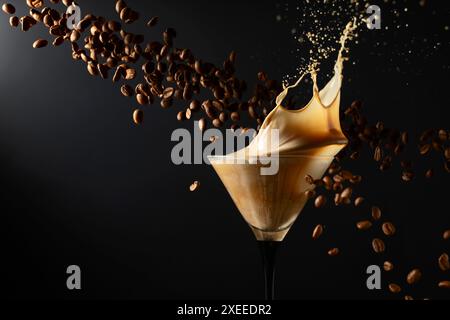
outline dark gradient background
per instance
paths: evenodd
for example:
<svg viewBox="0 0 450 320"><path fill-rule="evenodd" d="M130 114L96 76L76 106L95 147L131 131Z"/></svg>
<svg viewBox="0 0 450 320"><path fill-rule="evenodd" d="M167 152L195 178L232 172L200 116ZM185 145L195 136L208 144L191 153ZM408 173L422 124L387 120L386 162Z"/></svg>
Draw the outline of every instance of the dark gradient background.
<svg viewBox="0 0 450 320"><path fill-rule="evenodd" d="M88 76L81 62L72 61L69 46L36 50L30 45L39 36L48 36L41 25L26 33L10 29L7 15L0 14L0 189L1 237L2 290L9 298L118 299L257 299L263 297L261 261L254 239L213 170L207 166L174 166L171 162L171 132L177 127L176 112L149 105L144 125L137 127L131 121L133 104L119 94L119 85ZM309 204L289 234L279 256L276 296L281 299L397 299L384 288L393 280L405 287L405 292L419 298L450 298L450 292L437 288L437 282L448 277L437 268L437 256L450 248L441 238L443 230L450 228L448 193L450 175L445 173L439 158L429 159L439 174L430 182L421 176L409 186L401 182L399 168L381 175L369 155L348 167L366 178L360 192L382 207L386 218L397 224L398 234L389 242L386 255L376 256L371 249L371 237L379 233L379 226L366 233L356 232L355 222L369 217L369 209L315 209ZM372 31L361 34L360 44L350 54L356 65L347 64L342 103L344 107L356 99L364 100L366 113L372 121L382 120L389 126L409 131L414 135L430 127L449 128L448 68L449 32L443 29L449 22L448 1L429 1L425 8L419 7L418 0L408 6L413 17L409 29L402 34ZM148 35L154 39L164 27L173 26L178 30L177 46L190 48L205 61L220 63L232 49L238 52L238 75L251 83L261 68L277 79L294 72L299 63L292 53L296 46L290 34L289 22L277 22L275 17L279 10L275 1L156 1L128 1L129 5L141 13L140 30L148 17L160 15L160 26ZM382 263L386 257L392 257L397 269L391 274L383 274L383 291L369 291L365 285L367 265ZM82 11L116 18L112 1L79 0ZM82 291L66 290L66 267L73 263L82 268ZM414 267L423 268L424 278L416 287L405 286L405 274ZM311 231L317 223L325 223L328 231L320 241L311 241ZM443 42L439 50L433 50L431 44L409 43L411 36ZM192 180L200 180L203 186L198 193L189 193L188 188ZM328 248L340 247L343 254L334 258L327 257ZM391 24L389 6L381 3L386 25ZM25 1L12 1L21 14L25 14ZM412 50L409 64L402 55L403 45ZM375 41L387 41L387 46L375 47Z"/></svg>

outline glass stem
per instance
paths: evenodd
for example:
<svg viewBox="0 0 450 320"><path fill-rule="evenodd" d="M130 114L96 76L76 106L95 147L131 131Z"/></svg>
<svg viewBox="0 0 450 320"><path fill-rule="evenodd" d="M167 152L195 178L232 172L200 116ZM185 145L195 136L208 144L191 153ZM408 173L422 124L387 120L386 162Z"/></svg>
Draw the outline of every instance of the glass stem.
<svg viewBox="0 0 450 320"><path fill-rule="evenodd" d="M269 301L274 300L274 289L275 265L276 255L277 249L280 243L275 241L257 241L262 255L265 281L265 299Z"/></svg>

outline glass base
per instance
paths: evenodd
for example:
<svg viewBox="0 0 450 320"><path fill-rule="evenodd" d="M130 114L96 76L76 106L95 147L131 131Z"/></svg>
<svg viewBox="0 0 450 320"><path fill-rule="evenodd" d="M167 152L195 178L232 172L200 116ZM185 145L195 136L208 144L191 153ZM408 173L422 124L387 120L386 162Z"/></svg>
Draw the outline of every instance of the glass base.
<svg viewBox="0 0 450 320"><path fill-rule="evenodd" d="M265 241L282 242L289 231L291 227L281 230L272 232L266 231L261 230L249 225L258 241Z"/></svg>

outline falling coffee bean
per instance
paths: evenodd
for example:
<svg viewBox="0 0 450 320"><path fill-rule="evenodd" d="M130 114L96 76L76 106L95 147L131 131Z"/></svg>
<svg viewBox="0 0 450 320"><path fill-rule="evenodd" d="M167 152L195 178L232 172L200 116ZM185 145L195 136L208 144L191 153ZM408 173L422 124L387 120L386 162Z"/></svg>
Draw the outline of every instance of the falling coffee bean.
<svg viewBox="0 0 450 320"><path fill-rule="evenodd" d="M153 27L156 26L159 20L159 17L155 16L157 17L153 17L147 22L147 26L149 27Z"/></svg>
<svg viewBox="0 0 450 320"><path fill-rule="evenodd" d="M136 109L133 113L133 120L135 124L139 125L143 122L144 114L142 110L138 109Z"/></svg>
<svg viewBox="0 0 450 320"><path fill-rule="evenodd" d="M360 230L367 230L371 228L372 227L372 223L370 221L366 220L365 221L361 221L356 224L357 228Z"/></svg>
<svg viewBox="0 0 450 320"><path fill-rule="evenodd" d="M443 234L443 239L446 240L450 239L450 230L446 230Z"/></svg>
<svg viewBox="0 0 450 320"><path fill-rule="evenodd" d="M198 123L199 128L201 132L204 132L206 128L206 120L203 118L201 118Z"/></svg>
<svg viewBox="0 0 450 320"><path fill-rule="evenodd" d="M372 216L373 220L377 221L377 220L381 219L382 213L380 208L375 206L373 206L372 209Z"/></svg>
<svg viewBox="0 0 450 320"><path fill-rule="evenodd" d="M407 294L404 298L405 301L411 301L415 299L411 296L409 294L408 296Z"/></svg>
<svg viewBox="0 0 450 320"><path fill-rule="evenodd" d="M313 231L312 235L312 239L315 240L316 240L323 234L323 230L324 230L323 226L319 224L320 225L317 225Z"/></svg>
<svg viewBox="0 0 450 320"><path fill-rule="evenodd" d="M121 90L122 95L126 97L130 97L133 96L133 90L131 86L127 85L122 85L120 90Z"/></svg>
<svg viewBox="0 0 450 320"><path fill-rule="evenodd" d="M389 272L393 270L394 268L394 267L393 263L389 261L385 261L383 265L383 269L387 272Z"/></svg>
<svg viewBox="0 0 450 320"><path fill-rule="evenodd" d="M148 97L142 94L137 94L136 97L136 101L141 105L146 105L150 102L149 101Z"/></svg>
<svg viewBox="0 0 450 320"><path fill-rule="evenodd" d="M316 193L314 190L309 190L305 192L305 196L309 199L311 199L315 197Z"/></svg>
<svg viewBox="0 0 450 320"><path fill-rule="evenodd" d="M9 22L12 27L17 27L19 24L19 18L16 16L12 16L11 18L10 16Z"/></svg>
<svg viewBox="0 0 450 320"><path fill-rule="evenodd" d="M14 14L16 11L15 7L11 4L10 3L6 3L2 5L2 9L5 13L10 14Z"/></svg>
<svg viewBox="0 0 450 320"><path fill-rule="evenodd" d="M446 289L450 289L450 281L446 280L445 281L441 281L438 283L438 287L441 288Z"/></svg>
<svg viewBox="0 0 450 320"><path fill-rule="evenodd" d="M198 190L200 187L200 183L199 181L195 181L190 185L189 190L192 192L198 191Z"/></svg>
<svg viewBox="0 0 450 320"><path fill-rule="evenodd" d="M439 267L442 271L446 271L450 270L450 263L448 254L444 253L438 258L438 263Z"/></svg>
<svg viewBox="0 0 450 320"><path fill-rule="evenodd" d="M339 255L340 251L339 248L332 248L334 249L330 249L328 252L328 255L334 257L338 255Z"/></svg>
<svg viewBox="0 0 450 320"><path fill-rule="evenodd" d="M321 195L319 196L315 199L315 203L314 203L316 208L321 208L326 204L326 200L325 196Z"/></svg>
<svg viewBox="0 0 450 320"><path fill-rule="evenodd" d="M393 236L395 234L396 230L395 226L390 222L385 222L387 223L383 223L382 228L383 233L387 236Z"/></svg>
<svg viewBox="0 0 450 320"><path fill-rule="evenodd" d="M364 201L364 198L363 197L359 197L355 199L354 204L357 208L358 207L361 206Z"/></svg>
<svg viewBox="0 0 450 320"><path fill-rule="evenodd" d="M383 253L385 250L385 244L382 239L376 238L372 240L372 247L375 253Z"/></svg>
<svg viewBox="0 0 450 320"><path fill-rule="evenodd" d="M40 39L36 40L33 44L33 48L42 48L47 46L48 42L48 41L43 39Z"/></svg>
<svg viewBox="0 0 450 320"><path fill-rule="evenodd" d="M419 282L422 276L422 274L420 270L418 269L413 269L407 276L407 283L410 285L417 284L415 283Z"/></svg>
<svg viewBox="0 0 450 320"><path fill-rule="evenodd" d="M390 283L392 284L389 284L389 289L392 293L396 294L400 293L402 289L401 288L400 286L394 283Z"/></svg>

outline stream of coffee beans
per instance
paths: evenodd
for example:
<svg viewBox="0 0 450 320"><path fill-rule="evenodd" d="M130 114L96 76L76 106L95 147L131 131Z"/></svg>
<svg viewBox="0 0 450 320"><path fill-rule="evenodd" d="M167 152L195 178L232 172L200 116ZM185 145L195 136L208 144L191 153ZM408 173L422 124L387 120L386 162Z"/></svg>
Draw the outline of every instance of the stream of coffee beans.
<svg viewBox="0 0 450 320"><path fill-rule="evenodd" d="M126 31L126 26L140 20L140 14L131 8L122 0L115 0L115 7L119 20L109 20L101 16L87 14L81 19L77 29L72 30L67 27L68 15L48 6L44 6L44 1L26 0L30 14L18 17L14 6L8 3L2 4L2 11L10 16L10 26L25 31L40 23L47 27L52 38L52 45L56 47L66 42L70 44L72 58L83 63L88 73L92 76L107 79L111 76L112 82L123 82L120 92L123 97L136 100L137 106L131 114L135 125L143 124L146 105L158 104L163 108L178 108L176 115L178 121L198 120L200 130L205 131L208 126L217 128L246 129L243 119L249 119L252 127L259 129L265 118L275 106L275 100L282 88L279 82L270 78L263 70L257 74L257 83L249 97L244 99L247 91L247 83L236 76L235 64L237 57L236 52L231 52L221 66L202 61L189 48L177 48L174 43L178 33L172 28L167 28L159 40L146 41L143 35ZM321 208L332 202L335 206L352 205L359 208L369 201L355 192L363 177L342 168L343 160L358 160L362 152L369 150L381 171L389 170L395 161L399 161L402 170L398 177L406 183L411 182L419 173L430 179L435 173L432 167L421 173L414 170L413 162L401 157L408 145L416 146L418 157L424 157L433 152L438 153L442 159L443 169L450 174L450 153L449 132L444 129L429 129L422 133L417 143L412 143L408 133L386 127L382 122L370 123L363 114L363 102L355 101L341 115L342 127L349 141L348 145L336 158L323 179L314 181L310 176L305 177L307 182L316 186L316 191L308 191L308 198L315 198L314 204L316 208ZM371 206L371 220L363 220L356 223L356 228L363 231L373 228L375 222L383 218L381 209L377 206ZM396 228L391 221L382 221L380 232L386 237L395 236ZM407 284L414 285L422 279L422 272L415 267L405 278ZM373 238L372 249L377 254L385 254L387 244L380 238ZM441 271L450 270L448 254L443 253L436 261ZM312 238L318 240L324 232L324 225L316 225ZM36 39L32 46L37 49L48 46L48 39ZM387 288L395 295L403 291L400 285L392 282ZM159 23L159 17L151 17L144 26L151 29ZM436 284L439 288L450 289L450 281L444 279ZM394 270L394 264L387 260L382 267L387 272ZM328 251L329 256L339 256L340 248L333 248ZM196 181L188 188L193 192L200 188L200 182ZM72 0L61 0L62 4L67 7L72 5ZM450 229L443 234L444 241L450 239ZM291 98L286 105L288 109L295 105ZM204 100L197 97L206 94L210 97ZM57 5L60 0L50 0L51 4ZM131 86L130 81L138 81L137 85ZM406 301L413 298L409 295L405 295Z"/></svg>

